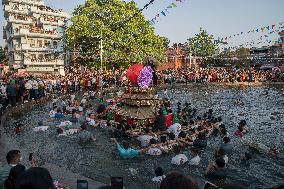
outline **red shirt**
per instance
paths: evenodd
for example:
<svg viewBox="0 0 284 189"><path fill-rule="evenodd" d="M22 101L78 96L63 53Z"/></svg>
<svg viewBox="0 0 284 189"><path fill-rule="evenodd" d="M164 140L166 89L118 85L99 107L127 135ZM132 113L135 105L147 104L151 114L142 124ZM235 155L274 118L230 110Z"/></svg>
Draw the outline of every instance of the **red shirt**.
<svg viewBox="0 0 284 189"><path fill-rule="evenodd" d="M241 138L245 135L239 130L238 130L233 134L236 136Z"/></svg>
<svg viewBox="0 0 284 189"><path fill-rule="evenodd" d="M167 128L171 126L172 125L173 115L171 114L167 114L165 117L165 124Z"/></svg>

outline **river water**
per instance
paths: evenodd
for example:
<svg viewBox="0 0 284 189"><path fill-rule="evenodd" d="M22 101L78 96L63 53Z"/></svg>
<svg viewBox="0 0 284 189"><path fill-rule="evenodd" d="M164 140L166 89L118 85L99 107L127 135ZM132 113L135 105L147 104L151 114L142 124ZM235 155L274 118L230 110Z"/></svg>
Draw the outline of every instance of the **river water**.
<svg viewBox="0 0 284 189"><path fill-rule="evenodd" d="M226 182L231 182L240 183L249 188L268 188L281 183L284 179L284 162L283 158L284 130L284 85L241 86L203 85L191 85L181 88L161 90L157 93L161 97L168 97L175 104L178 102L191 102L201 115L210 108L213 108L215 116L222 116L223 121L232 137L232 142L234 146L234 152L229 158L229 162L227 167L229 174L228 178ZM36 109L24 115L17 119L11 119L6 126L6 133L9 137L9 140L18 144L24 153L34 152L42 165L47 162L62 166L62 169L68 169L88 177L107 184L110 180L110 176L123 176L126 188L131 189L146 189L157 188L159 187L151 182L151 178L154 177L154 169L157 165L163 167L166 172L173 170L178 170L186 174L197 178L201 184L204 179L203 175L209 160L213 160L214 151L218 146L220 141L219 137L209 139L209 146L200 154L201 160L201 165L197 167L190 167L186 165L178 167L170 165L170 160L175 155L171 154L163 155L159 157L152 157L144 155L135 159L129 160L123 160L116 157L115 150L115 145L110 141L111 135L109 131L105 129L99 128L92 130L98 140L94 143L86 145L80 145L76 136L70 137L57 137L55 128L42 133L34 133L32 129L40 119L47 125L55 125L54 121L48 117L48 106L44 106ZM249 140L268 146L277 148L280 152L280 158L269 158L266 154L260 153L246 146L233 136L233 132L236 130L238 122L242 119L245 119L250 129L250 133L245 137ZM248 166L241 164L240 157L245 152L249 152L253 154L253 158ZM11 131L19 123L23 124L23 130L20 135L14 136ZM183 150L187 156L188 150L187 148Z"/></svg>

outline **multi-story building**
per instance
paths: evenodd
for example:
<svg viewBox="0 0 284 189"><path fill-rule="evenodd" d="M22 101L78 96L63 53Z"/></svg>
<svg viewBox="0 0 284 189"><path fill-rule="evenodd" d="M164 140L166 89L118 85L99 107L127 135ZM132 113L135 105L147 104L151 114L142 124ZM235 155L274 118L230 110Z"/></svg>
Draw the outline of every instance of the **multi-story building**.
<svg viewBox="0 0 284 189"><path fill-rule="evenodd" d="M64 51L63 34L66 27L66 23L68 19L69 15L61 10L55 10L47 6L45 6L43 0L2 0L2 4L4 7L4 13L5 21L3 31L3 37L6 41L6 49L8 50L9 62L9 66L15 69L26 68L28 72L41 73L58 73L64 71L64 63L65 55Z"/></svg>

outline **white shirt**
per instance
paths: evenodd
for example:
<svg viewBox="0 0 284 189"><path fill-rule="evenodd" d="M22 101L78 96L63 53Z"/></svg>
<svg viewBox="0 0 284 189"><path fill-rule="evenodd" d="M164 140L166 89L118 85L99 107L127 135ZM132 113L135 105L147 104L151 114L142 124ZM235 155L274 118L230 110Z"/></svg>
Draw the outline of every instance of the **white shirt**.
<svg viewBox="0 0 284 189"><path fill-rule="evenodd" d="M68 125L72 125L72 122L68 121L63 121L65 122L61 122L59 126L60 127L64 127Z"/></svg>
<svg viewBox="0 0 284 189"><path fill-rule="evenodd" d="M96 125L97 122L94 120L90 118L86 118L86 120L87 120L89 125L92 126Z"/></svg>
<svg viewBox="0 0 284 189"><path fill-rule="evenodd" d="M81 101L82 104L85 104L87 101L84 97Z"/></svg>
<svg viewBox="0 0 284 189"><path fill-rule="evenodd" d="M136 140L140 141L141 145L141 147L147 147L149 144L151 139L155 137L148 135L142 135L136 138L138 139Z"/></svg>
<svg viewBox="0 0 284 189"><path fill-rule="evenodd" d="M32 86L33 89L38 89L38 82L35 80L34 79Z"/></svg>
<svg viewBox="0 0 284 189"><path fill-rule="evenodd" d="M6 86L2 85L1 86L1 92L4 96L6 93Z"/></svg>
<svg viewBox="0 0 284 189"><path fill-rule="evenodd" d="M227 165L228 162L228 157L229 156L225 155L222 157Z"/></svg>
<svg viewBox="0 0 284 189"><path fill-rule="evenodd" d="M25 88L28 90L32 89L32 85L31 82L26 82L25 84Z"/></svg>
<svg viewBox="0 0 284 189"><path fill-rule="evenodd" d="M188 158L183 154L179 154L175 156L174 156L171 161L171 164L177 165L181 165L187 162L188 160Z"/></svg>
<svg viewBox="0 0 284 189"><path fill-rule="evenodd" d="M200 164L200 158L198 155L193 158L189 160L189 165L195 165L196 166Z"/></svg>
<svg viewBox="0 0 284 189"><path fill-rule="evenodd" d="M150 148L146 153L146 154L154 156L158 156L162 154L162 151L158 148Z"/></svg>
<svg viewBox="0 0 284 189"><path fill-rule="evenodd" d="M176 123L172 125L167 129L168 134L169 133L173 133L177 139L178 137L178 136L181 131L181 125L178 123Z"/></svg>
<svg viewBox="0 0 284 189"><path fill-rule="evenodd" d="M56 111L52 110L49 112L49 116L52 118L54 118L56 113Z"/></svg>
<svg viewBox="0 0 284 189"><path fill-rule="evenodd" d="M72 104L75 98L75 95L71 95L71 100Z"/></svg>
<svg viewBox="0 0 284 189"><path fill-rule="evenodd" d="M40 126L33 128L33 131L37 132L41 131L45 131L48 130L49 126Z"/></svg>
<svg viewBox="0 0 284 189"><path fill-rule="evenodd" d="M152 181L155 182L161 182L166 176L164 174L163 176L159 176L152 178Z"/></svg>
<svg viewBox="0 0 284 189"><path fill-rule="evenodd" d="M63 132L63 133L58 135L58 137L61 136L67 136L72 135L79 132L81 130L79 129L70 129Z"/></svg>

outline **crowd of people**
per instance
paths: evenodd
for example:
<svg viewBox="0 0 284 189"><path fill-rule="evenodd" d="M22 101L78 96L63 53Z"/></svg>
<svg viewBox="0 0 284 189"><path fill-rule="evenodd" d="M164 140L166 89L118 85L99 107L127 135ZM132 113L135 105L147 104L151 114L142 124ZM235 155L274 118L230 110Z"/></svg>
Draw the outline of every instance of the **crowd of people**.
<svg viewBox="0 0 284 189"><path fill-rule="evenodd" d="M208 142L212 137L220 139L220 145L215 154L215 159L210 162L204 174L206 178L211 180L218 179L225 180L227 176L226 166L233 151L233 147L230 141L233 136L241 140L249 130L245 120L241 120L238 125L236 131L232 134L228 133L226 126L223 122L221 117L216 117L212 109L210 109L204 113L200 112L189 103L182 104L178 102L176 111L174 113L173 104L167 99L163 99L158 109L159 110L153 125L148 127L131 128L131 127L114 121L112 113L119 104L119 98L105 99L102 91L96 93L85 91L81 98L72 93L67 97L55 96L50 104L50 108L49 117L55 120L59 124L55 127L45 126L40 122L33 129L34 132L44 132L49 129L55 128L59 137L69 136L74 135L78 136L78 142L83 143L96 142L97 138L88 130L99 127L109 129L113 137L111 140L117 145L117 158L130 159L143 155L148 156L159 156L163 154L172 155L171 164L178 166L188 164L189 166L198 168L198 166L202 160L198 154L208 146ZM37 184L37 182L45 182L44 188L49 188L54 184L48 171L43 168L38 168L32 161L32 168L26 170L26 168L20 164L21 156L20 151L14 150L7 153L7 159L8 165L0 169L0 177L5 185L5 189L24 188L29 184L33 189L33 184ZM196 180L192 177L188 177L176 172L171 172L166 175L162 167L155 168L155 176L152 181L159 184L161 189L181 189L186 188L195 189L199 188ZM243 163L248 164L252 156L249 152L245 152L241 158ZM278 153L276 149L268 149L267 154L272 157L276 157ZM139 144L139 147L131 147L133 144L129 142L128 138L135 138ZM184 150L189 146L189 156L184 154ZM63 187L56 181L57 188ZM214 186L211 182L206 184ZM244 188L241 186L233 186L239 188ZM41 174L44 178L39 178ZM34 179L26 179L30 177Z"/></svg>
<svg viewBox="0 0 284 189"><path fill-rule="evenodd" d="M161 78L167 83L171 83L175 82L179 83L192 82L196 83L213 82L225 83L246 82L284 82L284 75L281 71L279 67L275 67L274 69L266 70L260 70L258 71L253 68L238 69L224 68L210 68L190 69L172 70L168 70L160 73Z"/></svg>
<svg viewBox="0 0 284 189"><path fill-rule="evenodd" d="M233 147L230 141L233 136L241 140L249 130L245 119L240 121L234 134L229 134L221 116L217 117L212 109L203 113L188 103L175 105L167 99L163 99L158 107L155 122L152 126L134 128L115 122L113 113L120 102L121 90L114 98L106 99L103 89L106 87L127 85L127 80L125 76L125 70L113 70L97 71L83 67L76 66L68 68L66 76L43 75L38 77L29 76L17 78L11 74L1 81L1 103L3 108L32 100L36 100L49 95L54 96L50 105L49 116L57 122L56 130L59 137L78 134L78 142L96 142L96 138L88 129L100 127L109 129L113 137L111 140L116 144L118 158L131 159L142 155L151 156L159 156L163 154L173 155L170 163L176 166L188 164L190 166L198 166L202 160L199 155L201 151L207 147L209 138L219 138L220 145L214 154L215 158L209 163L204 175L207 179L226 179L227 175L226 166L233 151ZM47 169L37 167L33 162L32 168L27 169L20 164L21 155L19 150L11 150L6 157L8 165L0 169L0 179L6 189L37 188L38 184L43 184L42 188L63 188L58 182L54 183ZM187 75L190 82L226 82L259 81L257 76L264 74L251 70L242 70L231 72L224 69L217 70L209 69L202 69L197 72L192 71L184 75L185 70L161 72L156 73L160 82L182 82L182 76ZM159 183L161 189L177 189L190 188L195 189L199 187L195 179L176 172L165 174L162 167L156 167L155 176L151 181ZM32 130L36 132L43 132L51 128L40 123ZM269 148L265 152L271 157L275 157L278 153L277 149ZM248 163L252 156L250 153L244 152L241 162ZM134 145L127 140L135 137L140 147L130 147ZM189 148L189 156L183 153L185 148ZM243 188L240 186L228 186L230 187ZM172 106L177 106L176 111ZM82 96L78 97L79 92Z"/></svg>
<svg viewBox="0 0 284 189"><path fill-rule="evenodd" d="M126 77L126 70L122 69L96 70L76 65L66 69L66 76L56 75L48 75L44 74L36 77L28 76L21 77L13 75L4 76L0 81L0 88L1 86L0 94L2 107L5 107L9 104L14 106L17 102L22 103L25 101L39 98L43 96L47 93L67 93L71 91L76 92L83 90L92 90L96 91L99 89L105 88L113 86L119 87L128 85L128 81ZM257 71L252 68L250 69L241 69L209 68L202 68L198 69L187 69L160 71L154 72L157 79L153 84L160 84L164 83L169 84L190 82L194 83L213 82L277 82L284 82L284 76L280 69L267 71Z"/></svg>

